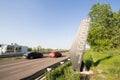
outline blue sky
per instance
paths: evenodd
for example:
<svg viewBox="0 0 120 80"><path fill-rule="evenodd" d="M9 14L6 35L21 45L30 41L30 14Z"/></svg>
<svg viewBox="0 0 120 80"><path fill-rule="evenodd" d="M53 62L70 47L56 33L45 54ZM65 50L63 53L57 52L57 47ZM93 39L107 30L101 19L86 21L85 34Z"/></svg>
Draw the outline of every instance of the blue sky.
<svg viewBox="0 0 120 80"><path fill-rule="evenodd" d="M82 19L87 18L88 18L88 14L93 4L98 3L98 2L103 3L110 4L112 8L113 11L118 11L120 8L120 1L118 0L0 0L0 44L7 44L16 43L20 45L29 46L36 46L41 45L41 47L48 48L68 49L70 48L77 31L78 28Z"/></svg>

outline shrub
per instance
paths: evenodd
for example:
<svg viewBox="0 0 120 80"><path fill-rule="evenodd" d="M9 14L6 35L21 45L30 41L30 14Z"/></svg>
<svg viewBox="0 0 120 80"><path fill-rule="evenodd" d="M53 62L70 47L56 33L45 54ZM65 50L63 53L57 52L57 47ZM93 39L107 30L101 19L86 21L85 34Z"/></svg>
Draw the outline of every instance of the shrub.
<svg viewBox="0 0 120 80"><path fill-rule="evenodd" d="M80 80L80 78L79 74L74 73L72 70L71 62L68 62L64 64L57 68L53 71L52 72L48 72L46 75L46 79L49 80Z"/></svg>

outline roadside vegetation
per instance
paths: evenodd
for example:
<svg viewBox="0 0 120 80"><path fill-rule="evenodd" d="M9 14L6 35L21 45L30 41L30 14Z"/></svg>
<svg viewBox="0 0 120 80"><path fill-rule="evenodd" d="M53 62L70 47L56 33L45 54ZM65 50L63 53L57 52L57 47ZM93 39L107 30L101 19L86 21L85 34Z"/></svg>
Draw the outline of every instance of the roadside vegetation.
<svg viewBox="0 0 120 80"><path fill-rule="evenodd" d="M56 51L63 52L68 52L70 50L64 49L57 49L47 48L43 48L39 45L40 46L37 46L33 48L29 47L28 50L28 51L32 51L39 52L48 53Z"/></svg>
<svg viewBox="0 0 120 80"><path fill-rule="evenodd" d="M91 19L91 26L88 37L88 43L90 44L91 48L98 52L100 51L107 50L115 49L119 47L120 47L120 10L117 12L113 12L109 4L104 4L96 3L98 4L94 4L92 7L90 13L89 11L89 16Z"/></svg>
<svg viewBox="0 0 120 80"><path fill-rule="evenodd" d="M113 12L109 4L102 4L98 3L94 5L93 6L89 14L89 15L91 19L91 28L88 37L88 42L91 46L91 49L87 51L86 52L84 55L83 60L88 69L90 69L94 71L94 75L91 76L91 80L119 80L120 78L120 10L117 12Z"/></svg>
<svg viewBox="0 0 120 80"><path fill-rule="evenodd" d="M94 74L94 75L91 76L91 79L94 80L119 80L120 78L120 48L118 49L107 51L107 50L100 52L93 51L92 49L91 49L87 51L86 52L84 55L83 60L88 69L93 70Z"/></svg>
<svg viewBox="0 0 120 80"><path fill-rule="evenodd" d="M75 74L72 70L71 62L68 62L60 66L54 70L46 73L46 80L80 80L80 75L76 73Z"/></svg>
<svg viewBox="0 0 120 80"><path fill-rule="evenodd" d="M21 56L17 57L13 57L5 58L0 58L0 61L5 61L12 60L16 60L23 59L23 57Z"/></svg>

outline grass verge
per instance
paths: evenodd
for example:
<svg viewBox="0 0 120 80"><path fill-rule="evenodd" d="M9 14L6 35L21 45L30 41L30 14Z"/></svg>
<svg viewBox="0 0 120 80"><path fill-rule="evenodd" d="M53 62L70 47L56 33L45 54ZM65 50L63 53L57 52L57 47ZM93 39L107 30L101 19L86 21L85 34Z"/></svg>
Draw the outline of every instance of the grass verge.
<svg viewBox="0 0 120 80"><path fill-rule="evenodd" d="M83 60L84 62L87 67L88 68L93 70L94 71L94 75L92 76L91 77L92 80L119 80L120 78L120 49L109 50L109 51L96 52L91 49L91 50L86 51L86 53L84 55Z"/></svg>
<svg viewBox="0 0 120 80"><path fill-rule="evenodd" d="M60 66L54 70L50 72L47 72L46 75L46 80L80 80L80 75L73 72L72 69L71 62L66 62L66 63Z"/></svg>
<svg viewBox="0 0 120 80"><path fill-rule="evenodd" d="M13 60L23 59L23 57L21 56L17 57L13 57L7 58L0 58L0 62L1 61Z"/></svg>

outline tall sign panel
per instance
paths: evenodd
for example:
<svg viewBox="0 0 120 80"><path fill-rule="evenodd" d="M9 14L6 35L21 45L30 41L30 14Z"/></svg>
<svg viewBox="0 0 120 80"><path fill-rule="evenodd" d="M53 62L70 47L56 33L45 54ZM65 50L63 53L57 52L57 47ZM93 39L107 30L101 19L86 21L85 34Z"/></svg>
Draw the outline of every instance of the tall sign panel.
<svg viewBox="0 0 120 80"><path fill-rule="evenodd" d="M85 49L86 42L88 34L88 33L90 26L90 19L84 19L81 23L80 27L79 28L76 36L70 50L70 55L73 67L73 70L76 71L80 71L81 63L82 63L82 59Z"/></svg>

